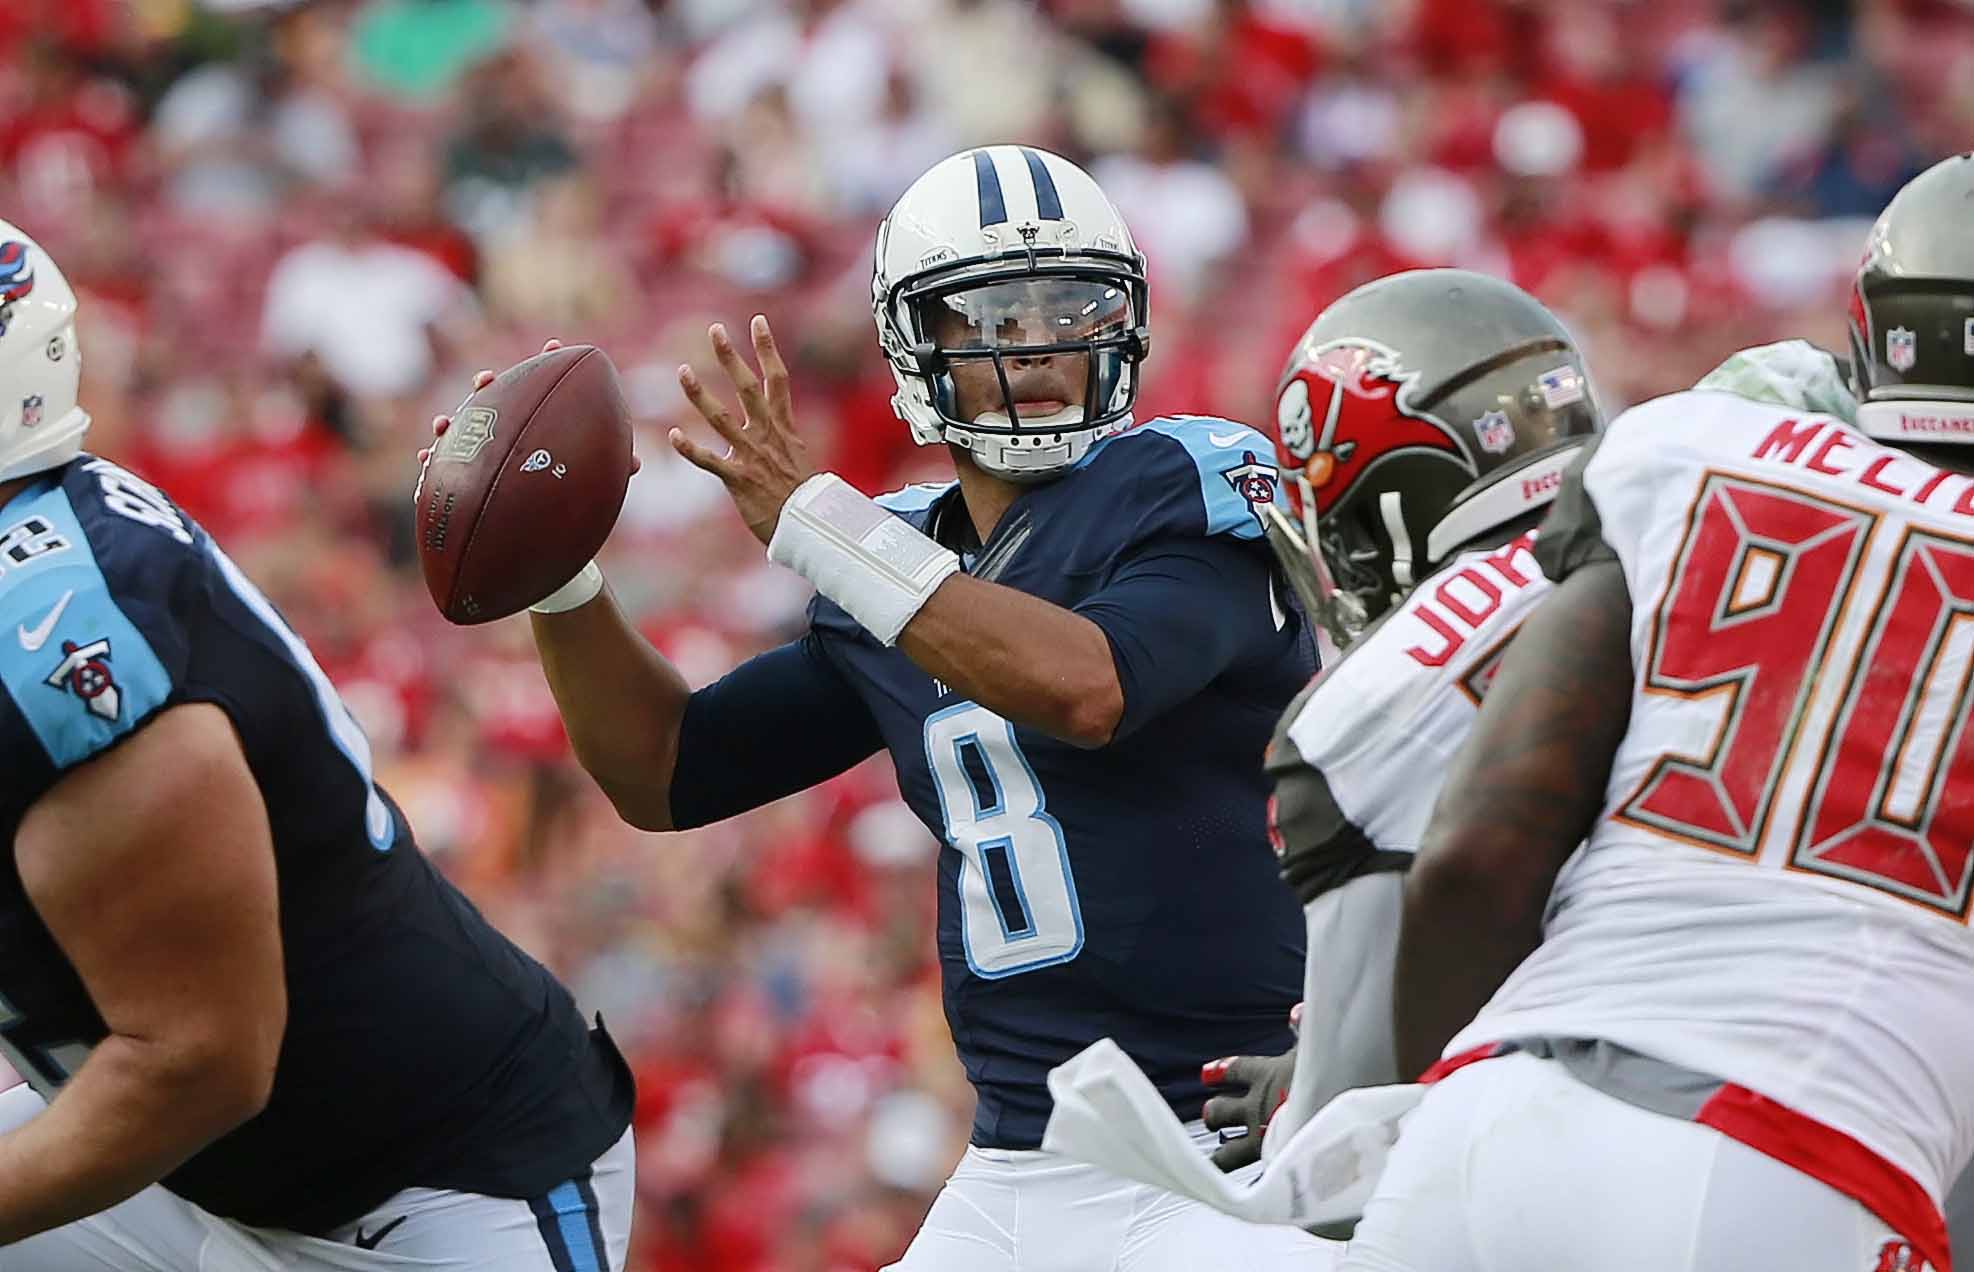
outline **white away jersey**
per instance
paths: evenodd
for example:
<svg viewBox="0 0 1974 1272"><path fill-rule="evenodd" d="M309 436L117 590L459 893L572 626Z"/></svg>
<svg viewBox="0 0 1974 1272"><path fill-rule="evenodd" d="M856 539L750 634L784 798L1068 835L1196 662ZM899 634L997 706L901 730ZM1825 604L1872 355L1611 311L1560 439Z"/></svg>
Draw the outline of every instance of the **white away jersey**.
<svg viewBox="0 0 1974 1272"><path fill-rule="evenodd" d="M1633 706L1597 828L1558 879L1544 941L1447 1052L1524 1039L1598 1040L1736 1092L1737 1110L1689 1113L1815 1174L1831 1155L1759 1142L1771 1126L1800 1114L1897 1168L1935 1203L1974 1147L1974 946L1966 924L1974 865L1974 690L1974 476L1956 475L1875 443L1838 421L1715 392L1689 391L1644 404L1620 417L1560 493L1537 549L1551 577L1615 556L1632 597Z"/></svg>
<svg viewBox="0 0 1974 1272"><path fill-rule="evenodd" d="M1413 590L1405 601L1361 637L1292 704L1268 752L1267 767L1277 782L1270 826L1288 878L1305 903L1365 872L1406 869L1424 833L1445 772L1470 730L1481 700L1515 631L1550 587L1532 553L1532 531L1498 548L1463 552Z"/></svg>

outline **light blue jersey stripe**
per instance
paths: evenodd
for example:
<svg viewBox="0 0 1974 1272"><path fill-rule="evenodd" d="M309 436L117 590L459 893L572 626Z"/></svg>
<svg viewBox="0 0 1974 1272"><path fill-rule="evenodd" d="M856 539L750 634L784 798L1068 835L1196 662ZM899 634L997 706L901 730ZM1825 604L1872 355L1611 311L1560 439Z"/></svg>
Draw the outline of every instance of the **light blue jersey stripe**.
<svg viewBox="0 0 1974 1272"><path fill-rule="evenodd" d="M875 496L874 501L887 510L896 514L923 511L954 486L954 482L910 484L900 489Z"/></svg>
<svg viewBox="0 0 1974 1272"><path fill-rule="evenodd" d="M575 1182L567 1182L550 1191L547 1199L556 1216L560 1235L570 1259L573 1272L607 1272L597 1264L586 1204Z"/></svg>
<svg viewBox="0 0 1974 1272"><path fill-rule="evenodd" d="M1087 464L1103 447L1134 444L1129 439L1155 433L1178 441L1194 463L1209 535L1230 534L1243 539L1260 539L1263 530L1252 505L1244 494L1239 480L1243 475L1268 482L1272 495L1280 497L1273 444L1258 431L1237 422L1213 417L1169 416L1155 419L1103 440L1078 463Z"/></svg>

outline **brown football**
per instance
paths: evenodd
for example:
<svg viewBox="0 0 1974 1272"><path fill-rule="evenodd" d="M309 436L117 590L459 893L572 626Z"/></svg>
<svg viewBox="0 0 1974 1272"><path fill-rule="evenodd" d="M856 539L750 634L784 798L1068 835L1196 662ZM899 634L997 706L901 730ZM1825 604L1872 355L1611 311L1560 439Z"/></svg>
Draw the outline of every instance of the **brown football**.
<svg viewBox="0 0 1974 1272"><path fill-rule="evenodd" d="M419 553L428 590L444 616L458 625L481 623L514 614L539 601L573 577L603 546L621 509L633 467L629 413L614 365L599 348L579 344L539 355L507 369L460 406L421 474L416 501L416 530Z"/></svg>

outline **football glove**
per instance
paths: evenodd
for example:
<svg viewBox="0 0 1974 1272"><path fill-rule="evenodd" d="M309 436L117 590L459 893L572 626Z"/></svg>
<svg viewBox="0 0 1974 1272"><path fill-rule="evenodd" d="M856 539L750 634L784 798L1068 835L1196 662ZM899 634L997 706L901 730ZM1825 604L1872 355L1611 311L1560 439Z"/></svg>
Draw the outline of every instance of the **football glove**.
<svg viewBox="0 0 1974 1272"><path fill-rule="evenodd" d="M1282 1055L1269 1057L1239 1056L1214 1061L1202 1066L1202 1079L1208 1087L1222 1090L1207 1100L1202 1114L1205 1127L1221 1132L1222 1142L1210 1159L1223 1171L1232 1172L1260 1160L1266 1125L1286 1100L1297 1054L1293 1049Z"/></svg>

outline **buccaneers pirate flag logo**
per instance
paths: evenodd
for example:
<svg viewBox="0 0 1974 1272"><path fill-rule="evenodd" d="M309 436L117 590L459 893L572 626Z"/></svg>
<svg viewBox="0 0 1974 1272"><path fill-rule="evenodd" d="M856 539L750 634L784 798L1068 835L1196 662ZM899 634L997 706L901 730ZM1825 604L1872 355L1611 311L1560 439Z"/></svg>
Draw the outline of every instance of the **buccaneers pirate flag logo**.
<svg viewBox="0 0 1974 1272"><path fill-rule="evenodd" d="M1277 422L1284 448L1315 494L1318 516L1327 514L1362 474L1394 455L1424 451L1441 453L1472 469L1474 463L1456 434L1445 423L1410 405L1409 397L1419 373L1405 370L1397 352L1370 340L1344 339L1310 349L1278 395Z"/></svg>

